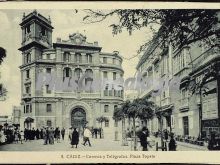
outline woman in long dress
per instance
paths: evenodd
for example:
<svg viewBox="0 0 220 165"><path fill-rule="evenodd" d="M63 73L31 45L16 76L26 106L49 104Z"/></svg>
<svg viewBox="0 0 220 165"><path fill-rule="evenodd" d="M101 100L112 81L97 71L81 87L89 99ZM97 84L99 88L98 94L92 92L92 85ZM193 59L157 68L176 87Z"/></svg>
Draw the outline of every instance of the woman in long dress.
<svg viewBox="0 0 220 165"><path fill-rule="evenodd" d="M79 142L79 134L76 129L75 127L74 130L72 133L71 144L73 149L73 145L75 145L77 149L77 146Z"/></svg>

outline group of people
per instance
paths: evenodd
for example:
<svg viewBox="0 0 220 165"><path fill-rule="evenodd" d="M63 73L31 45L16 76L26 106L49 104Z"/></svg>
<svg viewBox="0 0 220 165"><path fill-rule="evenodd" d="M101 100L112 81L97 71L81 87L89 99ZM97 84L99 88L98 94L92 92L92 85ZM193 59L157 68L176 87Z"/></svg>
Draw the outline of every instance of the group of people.
<svg viewBox="0 0 220 165"><path fill-rule="evenodd" d="M58 126L55 130L53 127L44 127L42 130L42 136L44 140L44 145L50 144L54 144L55 139L58 142L56 143L60 143L60 142L61 136L63 141L65 137L65 128L61 128L63 129L61 131Z"/></svg>
<svg viewBox="0 0 220 165"><path fill-rule="evenodd" d="M148 139L149 135L149 130L145 127L143 127L141 132L139 136L141 147L142 145L142 149L143 151L147 151L148 150L148 146L151 147L153 147L150 144ZM176 149L177 145L175 140L174 138L174 134L170 133L170 140L168 146L169 151L176 151ZM166 143L168 140L168 138L169 134L167 130L165 130L163 134Z"/></svg>
<svg viewBox="0 0 220 165"><path fill-rule="evenodd" d="M22 142L24 138L23 139L24 135L24 132L20 130L17 128L12 128L14 127L8 128L6 128L0 127L0 144L7 144L5 143L9 144L14 142L17 143L20 141L22 143L24 142Z"/></svg>
<svg viewBox="0 0 220 165"><path fill-rule="evenodd" d="M91 128L92 137L94 138L94 136L97 140L98 135L100 139L104 137L103 136L104 133L102 128Z"/></svg>
<svg viewBox="0 0 220 165"><path fill-rule="evenodd" d="M59 143L61 138L61 136L64 141L65 132L65 130L64 128L60 130L58 126L56 129L55 129L51 127L45 127L41 129L37 129L35 130L34 128L30 129L25 128L24 131L16 127L12 127L6 128L0 127L0 144L5 144L16 143L21 142L22 145L23 141L29 141L41 139L44 139L44 144L54 144L54 139L56 139L57 143Z"/></svg>
<svg viewBox="0 0 220 165"><path fill-rule="evenodd" d="M76 149L79 143L79 134L76 128L71 127L69 133L69 137L70 143L73 149L74 147L74 145ZM85 127L83 133L83 141L82 145L86 146L87 142L91 148L90 137L92 137L92 133L88 127Z"/></svg>

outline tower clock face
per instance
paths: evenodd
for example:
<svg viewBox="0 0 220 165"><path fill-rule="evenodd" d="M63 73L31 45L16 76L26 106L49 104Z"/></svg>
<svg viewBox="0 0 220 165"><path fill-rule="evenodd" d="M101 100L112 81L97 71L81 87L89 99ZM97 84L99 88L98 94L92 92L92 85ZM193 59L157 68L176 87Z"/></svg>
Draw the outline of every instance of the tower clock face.
<svg viewBox="0 0 220 165"><path fill-rule="evenodd" d="M80 37L76 37L74 41L75 41L76 44L81 44L82 43L82 39Z"/></svg>

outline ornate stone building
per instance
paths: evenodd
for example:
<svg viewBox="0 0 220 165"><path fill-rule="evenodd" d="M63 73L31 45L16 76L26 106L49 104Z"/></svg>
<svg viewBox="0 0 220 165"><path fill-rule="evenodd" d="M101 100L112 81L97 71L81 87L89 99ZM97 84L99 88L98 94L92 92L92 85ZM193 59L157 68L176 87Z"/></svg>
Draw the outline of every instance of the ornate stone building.
<svg viewBox="0 0 220 165"><path fill-rule="evenodd" d="M162 130L166 129L173 132L178 135L197 137L201 136L203 138L208 136L212 131L219 135L220 133L220 85L219 62L220 58L219 53L219 36L216 36L216 45L212 47L204 42L202 41L198 41L183 47L180 50L178 46L174 47L169 44L164 48L159 40L159 32L153 39L150 45L144 52L137 66L137 71L141 72L142 82L144 85L144 89L139 90L139 97L151 96L150 99L155 102L160 109L159 111L162 115L162 120L156 116L150 121L148 122L148 126L151 132L157 132L162 124Z"/></svg>
<svg viewBox="0 0 220 165"><path fill-rule="evenodd" d="M41 128L42 126L63 127L68 128L72 126L80 129L85 125L92 127L100 127L100 123L96 121L97 117L104 116L110 119L102 124L104 131L110 133L117 124L113 121L112 117L114 109L122 102L124 93L122 88L115 88L116 86L105 83L103 88L101 88L105 79L112 81L123 77L124 72L121 65L122 63L122 59L117 51L110 53L105 53L101 52L101 48L98 44L98 42L90 43L86 41L86 36L78 33L74 33L70 35L68 40L57 39L56 43L52 43L52 34L53 28L51 24L50 18L46 18L35 11L26 16L24 15L20 25L22 30L22 47L19 49L22 53L22 65L20 66L21 74L21 88L22 97L21 101L22 109L21 126L32 128L30 127ZM64 87L65 82L69 90L56 88L55 84L44 83L38 90L37 85L39 75L43 73L49 75L54 74L58 79L54 82L57 83L61 78Z"/></svg>

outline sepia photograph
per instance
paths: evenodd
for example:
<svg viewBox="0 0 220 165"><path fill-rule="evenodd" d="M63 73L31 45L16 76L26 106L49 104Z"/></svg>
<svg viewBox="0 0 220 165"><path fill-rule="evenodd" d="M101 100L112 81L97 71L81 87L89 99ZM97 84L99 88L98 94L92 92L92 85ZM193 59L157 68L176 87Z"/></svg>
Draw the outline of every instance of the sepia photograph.
<svg viewBox="0 0 220 165"><path fill-rule="evenodd" d="M196 8L141 8L97 8L93 7L77 8L73 5L68 8L52 8L43 9L32 4L31 8L0 8L0 15L0 154L9 151L26 152L59 151L94 151L132 151L148 153L152 151L220 151L220 9ZM117 156L109 154L104 158L125 158L154 157L154 155L123 155ZM83 155L64 155L70 158L79 158ZM85 158L94 158L89 155L84 155Z"/></svg>

